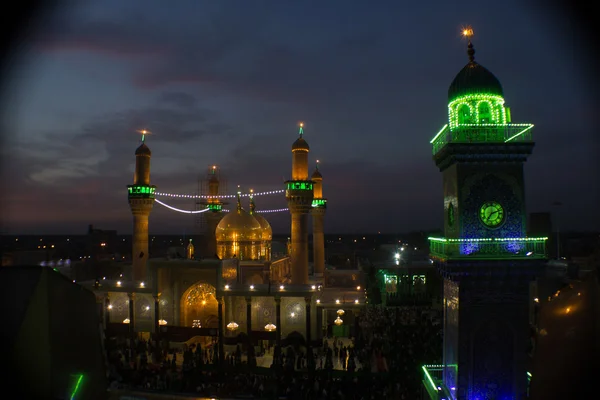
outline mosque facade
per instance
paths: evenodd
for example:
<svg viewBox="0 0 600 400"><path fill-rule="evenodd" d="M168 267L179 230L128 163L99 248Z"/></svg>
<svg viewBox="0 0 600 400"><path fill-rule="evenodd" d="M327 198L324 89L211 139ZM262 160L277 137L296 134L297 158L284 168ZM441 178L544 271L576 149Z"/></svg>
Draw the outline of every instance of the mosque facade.
<svg viewBox="0 0 600 400"><path fill-rule="evenodd" d="M187 247L185 259L168 259L148 258L148 221L157 187L150 185L150 150L144 140L136 152L136 168L133 185L129 186L129 201L134 219L133 263L128 275L118 282L95 282L93 289L104 306L103 317L108 330L132 335L147 332L176 341L184 341L196 335L218 344L221 356L226 347L242 343L251 353L258 340L270 340L280 348L282 342L295 338L310 346L313 340L320 338L342 308L346 313L345 319L360 312L366 296L356 289L328 290L323 283L324 247L322 229L326 201L323 197L322 176L317 167L309 180L308 169L308 147L301 125L298 139L292 145L292 179L286 182L286 196L292 220L291 238L287 256L272 258L273 232L269 222L258 212L252 191L247 196L237 192L235 207L227 214L223 209L223 196L219 195L219 179L214 165L209 181L209 193L202 201L208 232L205 245L199 253L191 240ZM308 259L308 218L311 214L319 220L314 239L316 256L321 272L309 276ZM249 200L247 211L241 202L246 196Z"/></svg>

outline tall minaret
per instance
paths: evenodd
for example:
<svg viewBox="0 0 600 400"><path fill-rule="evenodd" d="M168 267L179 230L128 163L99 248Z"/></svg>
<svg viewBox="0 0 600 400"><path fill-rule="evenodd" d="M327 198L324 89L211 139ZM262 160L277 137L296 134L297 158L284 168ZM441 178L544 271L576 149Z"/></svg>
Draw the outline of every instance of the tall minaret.
<svg viewBox="0 0 600 400"><path fill-rule="evenodd" d="M145 136L150 133L144 130L140 132L142 135L141 144L135 152L136 162L133 185L128 185L128 198L133 217L132 263L132 279L135 281L142 281L146 280L148 253L148 243L149 215L153 206L156 186L150 185L150 165L151 151L145 143Z"/></svg>
<svg viewBox="0 0 600 400"><path fill-rule="evenodd" d="M324 216L326 212L326 205L327 201L323 196L322 182L323 178L319 170L319 161L317 160L316 168L311 178L314 183L313 197L311 213L313 217L313 247L314 275L317 277L322 277L324 272L325 259L324 248L324 230L323 228Z"/></svg>
<svg viewBox="0 0 600 400"><path fill-rule="evenodd" d="M217 166L212 166L209 172L208 187L208 197L204 203L209 210L209 211L203 213L207 223L206 244L206 252L205 257L212 258L217 257L216 232L216 228L218 224L223 216L222 209L223 203L218 196L219 196L219 185L220 183L218 173Z"/></svg>
<svg viewBox="0 0 600 400"><path fill-rule="evenodd" d="M308 179L308 158L309 148L308 144L303 137L303 124L300 122L299 131L299 138L292 144L292 180L286 182L286 197L291 215L291 266L292 284L304 284L308 283L308 214L311 209L313 197L313 181Z"/></svg>

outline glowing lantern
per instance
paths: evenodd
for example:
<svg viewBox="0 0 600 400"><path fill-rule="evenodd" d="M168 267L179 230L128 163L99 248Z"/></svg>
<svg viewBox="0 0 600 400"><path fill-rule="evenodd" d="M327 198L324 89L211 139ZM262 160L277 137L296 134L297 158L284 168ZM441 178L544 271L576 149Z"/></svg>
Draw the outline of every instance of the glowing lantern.
<svg viewBox="0 0 600 400"><path fill-rule="evenodd" d="M227 327L228 330L233 331L237 330L239 326L236 322L232 321L233 322L228 323L226 327Z"/></svg>
<svg viewBox="0 0 600 400"><path fill-rule="evenodd" d="M276 326L274 324L270 323L266 325L264 326L266 327L264 327L266 331L271 332L276 330Z"/></svg>

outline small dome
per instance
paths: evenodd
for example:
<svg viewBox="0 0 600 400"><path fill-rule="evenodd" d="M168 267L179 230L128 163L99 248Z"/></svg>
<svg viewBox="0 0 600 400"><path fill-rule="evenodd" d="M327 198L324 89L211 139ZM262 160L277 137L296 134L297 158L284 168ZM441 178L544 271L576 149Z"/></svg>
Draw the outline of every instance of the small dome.
<svg viewBox="0 0 600 400"><path fill-rule="evenodd" d="M308 143L306 142L302 136L301 136L293 143L292 148L292 152L299 151L304 151L308 152L310 150L309 147Z"/></svg>
<svg viewBox="0 0 600 400"><path fill-rule="evenodd" d="M321 174L319 170L317 169L316 168L311 177L311 180L321 180L323 179Z"/></svg>
<svg viewBox="0 0 600 400"><path fill-rule="evenodd" d="M151 152L148 146L144 143L142 143L136 150L135 155L146 155L151 156Z"/></svg>
<svg viewBox="0 0 600 400"><path fill-rule="evenodd" d="M215 233L217 242L230 241L259 241L262 237L262 229L261 225L254 216L250 214L243 209L239 208L226 214L218 224Z"/></svg>
<svg viewBox="0 0 600 400"><path fill-rule="evenodd" d="M475 94L482 93L503 96L503 89L498 79L487 69L474 61L467 64L457 75L450 86L448 92L448 101L450 102L458 97L470 94Z"/></svg>
<svg viewBox="0 0 600 400"><path fill-rule="evenodd" d="M503 96L503 91L502 86L497 78L488 70L476 62L474 58L475 50L471 42L469 41L467 53L469 57L469 63L457 74L449 88L448 93L448 101L450 102L457 98L469 94L489 94Z"/></svg>
<svg viewBox="0 0 600 400"><path fill-rule="evenodd" d="M262 216L258 213L254 213L253 216L259 223L261 225L262 235L262 240L271 241L272 239L272 229L269 222Z"/></svg>

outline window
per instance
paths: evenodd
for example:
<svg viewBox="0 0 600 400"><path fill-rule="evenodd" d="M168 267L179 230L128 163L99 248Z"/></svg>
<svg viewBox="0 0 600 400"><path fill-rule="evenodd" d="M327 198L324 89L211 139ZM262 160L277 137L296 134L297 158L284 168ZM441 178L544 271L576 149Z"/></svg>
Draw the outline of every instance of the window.
<svg viewBox="0 0 600 400"><path fill-rule="evenodd" d="M471 123L471 119L470 110L469 106L467 104L463 104L459 106L458 111L458 123L461 124L467 124Z"/></svg>
<svg viewBox="0 0 600 400"><path fill-rule="evenodd" d="M478 109L478 113L479 123L485 124L490 123L492 123L491 113L491 109L489 103L487 102L481 102L479 105Z"/></svg>

